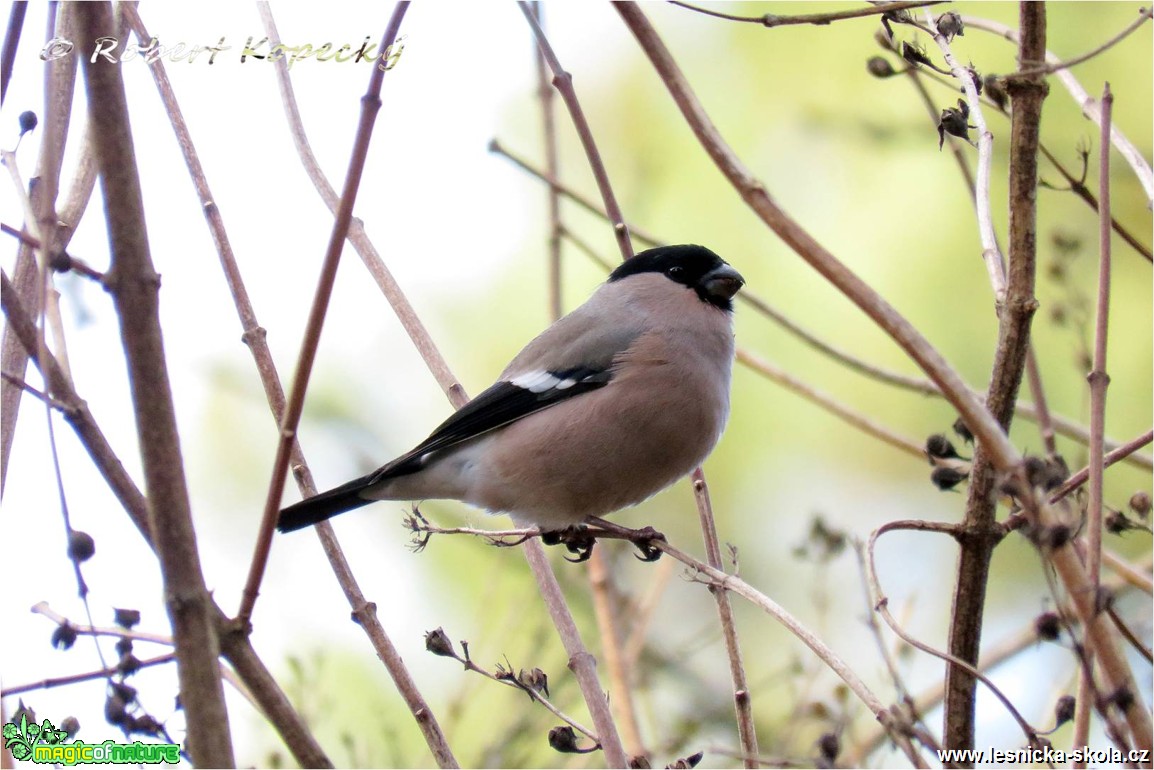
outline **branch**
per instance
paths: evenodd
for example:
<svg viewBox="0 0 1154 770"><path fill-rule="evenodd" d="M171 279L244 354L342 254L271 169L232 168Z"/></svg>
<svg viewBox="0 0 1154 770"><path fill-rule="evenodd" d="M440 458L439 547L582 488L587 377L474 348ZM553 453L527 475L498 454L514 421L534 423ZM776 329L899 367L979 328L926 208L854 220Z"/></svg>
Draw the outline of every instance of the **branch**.
<svg viewBox="0 0 1154 770"><path fill-rule="evenodd" d="M1035 298L1037 151L1042 104L1048 89L1040 76L1014 81L1010 150L1010 260L1008 278L998 296L999 329L986 406L1006 433L1009 429L1029 350L1031 321L1038 304ZM1002 539L995 518L998 471L984 442L976 448L965 512L965 537L959 540L960 548L949 636L949 653L971 667L978 662L989 571L994 546ZM943 745L945 749L972 749L974 745L976 681L970 671L952 662L947 671ZM1023 31L1019 59L1022 67L1040 59L1045 48L1046 22L1045 5L1022 3L1020 12ZM930 15L926 19L955 76L964 88L972 117L982 132L981 143L992 149L992 137L986 128L974 78L953 59L946 37L938 32ZM978 219L983 232L992 226L989 205L989 156L978 169ZM1002 270L1001 257L991 269Z"/></svg>
<svg viewBox="0 0 1154 770"><path fill-rule="evenodd" d="M1035 68L1020 70L1012 75L1018 77L1052 74L1060 70L1069 68L1086 61L1104 52L1123 40L1153 17L1150 9L1140 8L1138 18L1115 36L1088 52L1084 54L1065 61L1056 62Z"/></svg>
<svg viewBox="0 0 1154 770"><path fill-rule="evenodd" d="M361 99L362 109L340 200L307 320L300 351L288 395L260 527L237 618L246 623L251 616L266 567L285 485L294 440L303 410L304 400L330 299L342 250L349 228L376 120L381 104L380 94L385 72L383 61L374 66L365 94ZM392 45L409 5L408 0L401 0L395 7L381 40L379 50L386 53Z"/></svg>
<svg viewBox="0 0 1154 770"><path fill-rule="evenodd" d="M1154 205L1154 171L1136 146L1115 125L1110 128L1110 141L1127 161L1145 190L1148 205ZM1060 69L1055 73L1087 117L1100 127L1102 123L1101 105L1089 95L1068 69ZM1015 43L1018 43L1018 32L1000 23L985 19L963 15L965 26L999 35ZM1060 64L1060 59L1049 51L1045 51L1044 60L1050 64Z"/></svg>
<svg viewBox="0 0 1154 770"><path fill-rule="evenodd" d="M1101 101L1101 122L1099 180L1099 258L1098 291L1092 369L1088 376L1090 396L1089 498L1086 522L1086 568L1095 596L1099 588L1102 555L1104 451L1103 447L1106 394L1110 379L1106 370L1106 359L1110 297L1111 262L1110 197L1109 157L1110 153L1109 135L1111 124L1113 97L1107 82ZM1079 682L1079 697L1075 713L1073 745L1085 745L1088 740L1090 716L1093 710L1092 651L1087 651L1087 660Z"/></svg>
<svg viewBox="0 0 1154 770"><path fill-rule="evenodd" d="M776 602L737 576L715 568L685 553L664 539L646 539L647 544L692 569L691 578L708 586L737 594L765 612L813 651L818 658L837 675L870 711L916 766L924 767L920 757L909 742L907 724L881 701L846 663L819 638ZM434 534L464 534L480 536L492 541L501 538L515 537L518 543L539 543L537 539L542 533L539 529L528 533L524 530L494 531L461 528L443 529L415 519L409 523L414 531L423 536ZM597 531L597 537L635 539L638 532L592 518L595 523L608 527L607 531Z"/></svg>
<svg viewBox="0 0 1154 770"><path fill-rule="evenodd" d="M716 603L727 654L734 691L733 695L737 721L739 741L747 769L759 767L756 761L759 751L751 700L752 694L748 684L737 633L733 612L727 592L711 586L710 591L713 595ZM723 565L720 546L707 485L701 467L692 472L693 489L699 512L699 517L708 563L715 570L722 571Z"/></svg>
<svg viewBox="0 0 1154 770"><path fill-rule="evenodd" d="M187 716L188 751L197 765L225 767L235 764L219 666L219 643L211 611L211 601L201 571L164 352L158 300L159 280L150 258L139 179L137 175L124 86L119 66L106 61L84 60L88 100L90 121L95 156L99 167L112 257L105 283L116 307L128 369L148 501L148 513L162 575L166 604L172 622L182 703ZM95 3L78 7L82 40L92 41L114 29L110 4Z"/></svg>
<svg viewBox="0 0 1154 770"><path fill-rule="evenodd" d="M22 301L38 318L42 310L48 260L58 243L61 249L68 238L59 232L55 207L75 88L77 62L74 56L47 62L44 66L45 109L35 183L31 185L28 194L32 201L31 212L26 214L26 228L35 235L47 237L37 257L30 248L18 249L12 277L15 289ZM0 384L0 488L4 484L22 396L21 391L7 384ZM21 378L25 375L28 359L27 350L5 328L0 343L0 369ZM75 40L77 14L74 6L65 5L60 7L55 34ZM14 7L5 39L5 54L14 55L19 34ZM13 68L6 65L2 70L5 86ZM15 172L15 163L9 159L10 171Z"/></svg>
<svg viewBox="0 0 1154 770"><path fill-rule="evenodd" d="M528 3L521 0L518 4L526 17L544 57L553 73L553 84L561 95L570 114L595 178L624 260L634 255L627 227L609 181L605 167L595 143L590 127L574 90L571 74L564 70L542 29L533 15Z"/></svg>
<svg viewBox="0 0 1154 770"><path fill-rule="evenodd" d="M949 653L937 650L913 637L903 630L888 610L888 598L883 591L877 576L875 561L875 548L877 540L886 532L902 529L909 529L903 521L882 526L871 533L867 547L867 563L870 587L872 592L876 597L874 607L892 631L905 642L915 648L949 663L951 667L964 669L970 676L979 680L988 688L1003 705L1023 731L1030 747L1039 747L1039 732L1026 721L1019 711L998 687L973 664Z"/></svg>
<svg viewBox="0 0 1154 770"><path fill-rule="evenodd" d="M893 13L910 9L940 4L943 0L924 0L883 2L867 7L835 12L783 16L769 13L756 17L726 14L707 8L694 6L679 0L670 0L670 4L691 10L705 15L732 21L755 23L768 28L795 25L827 25L835 21ZM754 758L757 754L747 755Z"/></svg>

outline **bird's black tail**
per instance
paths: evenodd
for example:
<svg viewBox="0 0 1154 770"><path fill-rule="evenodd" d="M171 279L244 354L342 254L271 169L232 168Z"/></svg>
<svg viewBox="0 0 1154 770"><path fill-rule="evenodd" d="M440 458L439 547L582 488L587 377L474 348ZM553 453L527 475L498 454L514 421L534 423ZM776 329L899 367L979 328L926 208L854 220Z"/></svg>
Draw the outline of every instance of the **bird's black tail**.
<svg viewBox="0 0 1154 770"><path fill-rule="evenodd" d="M338 514L364 506L375 501L360 496L360 492L364 490L373 474L370 474L282 509L279 516L277 527L280 532L289 532L304 528L326 520Z"/></svg>

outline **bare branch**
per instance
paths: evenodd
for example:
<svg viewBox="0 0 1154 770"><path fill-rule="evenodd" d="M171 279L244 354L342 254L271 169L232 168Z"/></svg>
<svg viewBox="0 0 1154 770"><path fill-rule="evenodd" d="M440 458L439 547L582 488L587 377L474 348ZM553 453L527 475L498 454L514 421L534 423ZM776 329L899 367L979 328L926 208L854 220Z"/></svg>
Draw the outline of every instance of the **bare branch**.
<svg viewBox="0 0 1154 770"><path fill-rule="evenodd" d="M1146 193L1148 205L1154 205L1154 171L1139 149L1121 132L1116 124L1111 126L1110 134L1111 142L1127 161L1142 185ZM1101 107L1098 101L1090 96L1068 69L1059 69L1055 73L1087 117L1100 127L1102 122ZM1015 43L1018 43L1018 32L998 22L970 16L962 16L966 27L977 29L999 35ZM1046 50L1044 60L1049 64L1059 64L1061 60L1050 52Z"/></svg>
<svg viewBox="0 0 1154 770"><path fill-rule="evenodd" d="M361 101L362 109L337 213L327 246L284 411L270 482L250 569L238 615L239 619L247 622L251 615L267 563L288 471L293 444L303 409L305 395L336 276L336 271L347 235L377 115L381 104L380 95L385 69L383 61L372 68L369 84ZM409 5L408 0L399 0L382 37L379 50L385 52L392 46Z"/></svg>
<svg viewBox="0 0 1154 770"><path fill-rule="evenodd" d="M570 114L595 178L624 260L634 255L628 231L588 123L574 89L571 74L565 71L533 14L528 3L520 0L519 5L535 35L538 45L553 74L553 84L560 93Z"/></svg>
<svg viewBox="0 0 1154 770"><path fill-rule="evenodd" d="M1123 40L1154 16L1149 8L1140 8L1138 18L1120 32L1100 45L1086 53L1068 60L1049 64L1036 68L1020 70L1012 75L1012 77L1023 77L1052 74L1062 69L1066 69L1086 61L1104 52ZM1105 123L1105 115L1102 122Z"/></svg>
<svg viewBox="0 0 1154 770"><path fill-rule="evenodd" d="M944 0L925 0L880 2L867 7L835 12L783 16L769 13L754 17L727 14L707 8L695 6L679 0L670 0L670 4L691 10L705 15L732 21L754 23L769 28L794 25L827 25L835 21L894 13L905 10L939 4Z"/></svg>
<svg viewBox="0 0 1154 770"><path fill-rule="evenodd" d="M1110 138L1113 97L1107 82L1101 101L1101 117L1099 177L1099 259L1098 292L1092 367L1088 377L1090 395L1089 497L1086 522L1086 569L1095 596L1099 588L1102 553L1104 456L1103 446L1106 393L1110 379L1106 369L1111 270L1110 189ZM1088 740L1093 703L1092 661L1094 650L1087 650L1087 659L1079 681L1079 697L1075 714L1073 738L1075 745L1085 745Z"/></svg>

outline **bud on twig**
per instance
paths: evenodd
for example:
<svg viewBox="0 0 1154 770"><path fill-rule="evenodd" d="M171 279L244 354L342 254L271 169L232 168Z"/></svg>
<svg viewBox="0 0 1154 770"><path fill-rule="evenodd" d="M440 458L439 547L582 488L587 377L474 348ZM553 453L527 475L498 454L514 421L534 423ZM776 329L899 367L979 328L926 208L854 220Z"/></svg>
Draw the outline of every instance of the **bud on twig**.
<svg viewBox="0 0 1154 770"><path fill-rule="evenodd" d="M456 658L457 656L451 641L443 630L443 628L439 628L425 633L425 646L427 651L439 656Z"/></svg>

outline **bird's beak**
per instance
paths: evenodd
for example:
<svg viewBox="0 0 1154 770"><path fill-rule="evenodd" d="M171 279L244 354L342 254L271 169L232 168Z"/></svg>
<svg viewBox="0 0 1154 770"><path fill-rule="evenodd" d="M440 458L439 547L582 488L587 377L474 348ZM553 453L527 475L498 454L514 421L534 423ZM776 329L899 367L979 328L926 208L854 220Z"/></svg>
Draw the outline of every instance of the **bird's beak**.
<svg viewBox="0 0 1154 770"><path fill-rule="evenodd" d="M700 282L706 293L714 297L730 299L741 289L745 282L740 273L727 264L723 264L703 276Z"/></svg>

